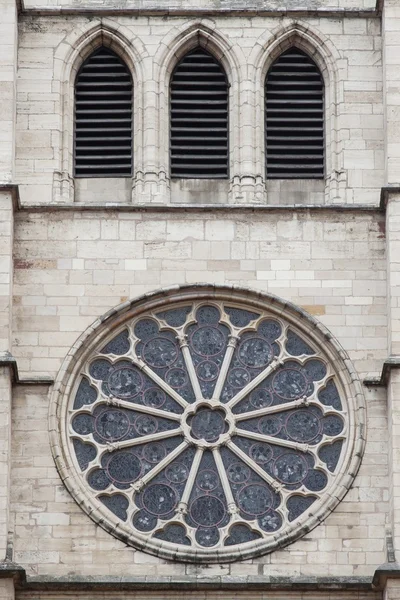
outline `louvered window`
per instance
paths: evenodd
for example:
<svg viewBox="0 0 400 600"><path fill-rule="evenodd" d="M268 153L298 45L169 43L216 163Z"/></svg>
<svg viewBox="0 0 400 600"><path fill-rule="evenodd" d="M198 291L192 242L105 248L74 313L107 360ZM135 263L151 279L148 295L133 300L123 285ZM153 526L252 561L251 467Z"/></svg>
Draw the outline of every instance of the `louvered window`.
<svg viewBox="0 0 400 600"><path fill-rule="evenodd" d="M132 172L132 78L127 66L114 52L102 46L92 54L83 64L77 76L75 90L75 177L129 177Z"/></svg>
<svg viewBox="0 0 400 600"><path fill-rule="evenodd" d="M225 73L219 62L210 54L200 47L186 54L175 69L171 81L171 119L170 128L171 176L177 178L199 178L220 179L228 177L228 85Z"/></svg>
<svg viewBox="0 0 400 600"><path fill-rule="evenodd" d="M307 54L296 48L291 48L280 56L269 70L266 81L266 148L267 178L296 179L323 178L324 172L324 89L322 76L317 66Z"/></svg>

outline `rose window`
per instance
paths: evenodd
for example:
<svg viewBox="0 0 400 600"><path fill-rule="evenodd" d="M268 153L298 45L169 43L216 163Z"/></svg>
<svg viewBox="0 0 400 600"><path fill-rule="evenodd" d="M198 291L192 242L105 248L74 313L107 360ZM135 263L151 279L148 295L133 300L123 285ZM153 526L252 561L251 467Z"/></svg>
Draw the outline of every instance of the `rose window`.
<svg viewBox="0 0 400 600"><path fill-rule="evenodd" d="M126 542L162 556L191 560L227 560L259 554L295 539L316 525L343 496L356 469L357 420L361 413L355 409L357 399L340 353L318 327L293 309L254 300L236 293L237 299L204 293L199 296L180 294L166 302L161 297L120 318L117 326L85 342L74 355L57 391L56 416L62 444L61 458L55 458L67 486L91 517Z"/></svg>

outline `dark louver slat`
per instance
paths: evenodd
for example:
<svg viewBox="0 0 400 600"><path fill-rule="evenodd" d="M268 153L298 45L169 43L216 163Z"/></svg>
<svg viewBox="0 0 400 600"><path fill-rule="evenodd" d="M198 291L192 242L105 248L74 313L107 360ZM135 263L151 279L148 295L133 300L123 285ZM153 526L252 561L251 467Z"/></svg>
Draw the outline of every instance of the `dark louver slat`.
<svg viewBox="0 0 400 600"><path fill-rule="evenodd" d="M324 123L323 80L319 69L309 56L299 49L291 48L280 56L269 70L266 81L266 147L267 179L305 179L324 178Z"/></svg>
<svg viewBox="0 0 400 600"><path fill-rule="evenodd" d="M75 91L75 177L129 177L132 173L132 81L130 73L124 62L110 49L102 47L90 56L81 67L76 80Z"/></svg>
<svg viewBox="0 0 400 600"><path fill-rule="evenodd" d="M177 66L171 78L171 112L170 135L171 157L171 176L177 178L223 179L228 177L228 86L225 74L221 66L215 58L202 49L197 48L186 55Z"/></svg>

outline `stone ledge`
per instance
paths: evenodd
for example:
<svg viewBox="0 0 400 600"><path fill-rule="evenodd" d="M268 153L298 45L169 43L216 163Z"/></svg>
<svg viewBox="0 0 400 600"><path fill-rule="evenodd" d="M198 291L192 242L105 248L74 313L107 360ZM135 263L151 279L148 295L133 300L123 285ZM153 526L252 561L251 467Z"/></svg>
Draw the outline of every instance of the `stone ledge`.
<svg viewBox="0 0 400 600"><path fill-rule="evenodd" d="M13 383L23 385L52 385L54 382L54 378L45 376L35 377L21 378L19 374L17 362L14 356L10 352L4 351L6 352L0 352L0 367L9 367L11 371Z"/></svg>
<svg viewBox="0 0 400 600"><path fill-rule="evenodd" d="M19 14L33 16L49 16L78 15L99 17L108 16L168 16L172 17L183 16L205 17L214 16L239 16L292 17L303 18L318 17L333 18L344 17L357 18L361 17L368 18L380 18L380 12L375 8L337 8L333 7L327 8L311 8L277 9L272 7L269 9L259 5L238 8L230 7L217 8L213 7L205 8L192 8L178 7L174 8L162 7L155 2L144 7L138 1L137 6L112 8L68 6L50 8L45 6L25 7Z"/></svg>
<svg viewBox="0 0 400 600"><path fill-rule="evenodd" d="M375 572L373 577L372 584L375 588L380 589L384 589L386 585L388 580L393 579L400 579L400 565L396 562L387 562L378 567Z"/></svg>
<svg viewBox="0 0 400 600"><path fill-rule="evenodd" d="M20 203L19 188L18 184L11 184L0 183L0 192L11 193L14 212L15 212L19 209L21 205Z"/></svg>
<svg viewBox="0 0 400 600"><path fill-rule="evenodd" d="M16 585L18 586L22 585L26 583L26 573L24 568L17 564L10 561L0 561L0 579L8 578L13 578Z"/></svg>
<svg viewBox="0 0 400 600"><path fill-rule="evenodd" d="M315 577L253 576L239 577L221 576L199 577L182 576L146 577L78 576L74 575L63 577L41 575L37 576L27 576L24 567L10 561L2 561L0 565L0 578L12 578L17 588L25 591L73 591L78 592L127 591L144 590L149 591L166 590L184 591L213 590L260 591L308 591L316 590L324 592L335 591L349 591L373 592L384 587L388 579L400 579L400 566L396 563L386 563L377 569L373 577Z"/></svg>
<svg viewBox="0 0 400 600"><path fill-rule="evenodd" d="M143 205L139 204L109 203L102 204L94 203L75 203L53 204L30 204L19 205L18 210L25 212L58 212L62 211L77 212L111 211L128 212L206 212L210 211L217 212L235 211L266 212L280 211L281 212L287 212L295 210L305 211L346 212L368 212L372 213L381 211L381 207L377 205L359 204L354 204L350 205L342 204L311 205L307 204L268 205L256 204L150 204Z"/></svg>
<svg viewBox="0 0 400 600"><path fill-rule="evenodd" d="M394 186L386 186L381 188L380 201L380 206L381 210L386 210L387 204L391 193L400 193L400 186L396 186L392 185Z"/></svg>
<svg viewBox="0 0 400 600"><path fill-rule="evenodd" d="M364 378L363 384L368 387L386 387L388 382L389 376L392 369L400 369L400 356L393 356L386 359L383 364L382 370L380 376L372 376Z"/></svg>
<svg viewBox="0 0 400 600"><path fill-rule="evenodd" d="M64 577L32 576L27 578L24 589L35 590L101 591L106 590L128 591L139 590L219 590L253 591L284 590L327 590L349 590L372 591L372 577L300 577L292 578L288 577L260 576L234 577L225 576L195 577L184 576L170 577L82 577L76 576Z"/></svg>

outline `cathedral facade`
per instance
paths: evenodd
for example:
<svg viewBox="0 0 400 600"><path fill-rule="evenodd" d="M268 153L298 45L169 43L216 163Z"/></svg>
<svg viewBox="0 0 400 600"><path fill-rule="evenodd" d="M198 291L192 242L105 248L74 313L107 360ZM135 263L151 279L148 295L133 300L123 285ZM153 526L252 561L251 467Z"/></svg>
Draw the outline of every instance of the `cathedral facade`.
<svg viewBox="0 0 400 600"><path fill-rule="evenodd" d="M0 383L1 387L0 456L0 589L4 600L100 599L261 600L284 598L400 600L400 359L400 0L271 0L177 1L153 0L0 0L0 131Z"/></svg>

